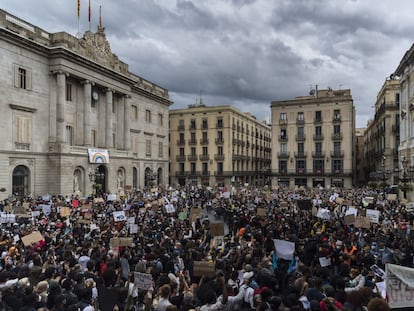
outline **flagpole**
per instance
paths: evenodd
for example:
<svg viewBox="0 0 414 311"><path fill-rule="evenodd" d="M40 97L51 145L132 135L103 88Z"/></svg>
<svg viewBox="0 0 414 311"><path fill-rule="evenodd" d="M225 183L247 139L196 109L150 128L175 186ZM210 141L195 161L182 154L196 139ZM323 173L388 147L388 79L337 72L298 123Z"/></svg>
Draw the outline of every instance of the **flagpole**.
<svg viewBox="0 0 414 311"><path fill-rule="evenodd" d="M79 39L80 35L80 0L77 0L77 8L78 24L78 31L77 36Z"/></svg>
<svg viewBox="0 0 414 311"><path fill-rule="evenodd" d="M89 0L88 15L89 27L89 31L91 31L91 0Z"/></svg>

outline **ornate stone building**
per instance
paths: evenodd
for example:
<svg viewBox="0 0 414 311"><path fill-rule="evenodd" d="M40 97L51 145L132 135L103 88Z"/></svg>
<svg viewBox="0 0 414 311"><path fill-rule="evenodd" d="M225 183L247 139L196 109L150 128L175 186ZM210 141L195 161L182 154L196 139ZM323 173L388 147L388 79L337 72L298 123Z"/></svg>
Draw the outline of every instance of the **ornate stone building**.
<svg viewBox="0 0 414 311"><path fill-rule="evenodd" d="M22 195L39 195L47 193L68 195L74 193L85 195L92 193L95 188L112 193L120 192L125 189L168 183L168 110L171 103L167 90L130 72L127 64L121 61L112 53L101 24L96 33L88 31L80 39L64 32L49 33L0 9L0 65L2 69L0 88L0 110L2 118L0 125L0 186L7 190L0 194L0 199L13 194Z"/></svg>
<svg viewBox="0 0 414 311"><path fill-rule="evenodd" d="M217 106L195 105L187 108L171 110L169 115L170 125L171 184L217 186L243 185L245 184L262 186L270 183L271 141L271 130L269 125L258 121L252 114L244 113L229 105Z"/></svg>
<svg viewBox="0 0 414 311"><path fill-rule="evenodd" d="M355 110L352 97L351 90L334 90L330 89L320 90L316 89L308 96L302 96L291 100L275 101L271 102L272 120L272 173L275 185L291 187L341 187L350 188L353 184L355 177L354 173L355 163L354 153L355 143Z"/></svg>

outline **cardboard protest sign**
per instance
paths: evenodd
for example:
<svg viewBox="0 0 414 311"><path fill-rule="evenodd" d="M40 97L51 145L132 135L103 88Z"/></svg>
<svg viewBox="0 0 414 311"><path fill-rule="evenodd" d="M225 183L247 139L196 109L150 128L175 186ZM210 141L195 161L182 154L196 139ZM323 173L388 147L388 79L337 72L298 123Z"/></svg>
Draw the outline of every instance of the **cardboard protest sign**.
<svg viewBox="0 0 414 311"><path fill-rule="evenodd" d="M278 258L289 260L293 259L295 248L295 244L296 243L278 239L274 239L274 244Z"/></svg>
<svg viewBox="0 0 414 311"><path fill-rule="evenodd" d="M388 299L388 303L391 309L398 308L414 308L414 295L412 294L414 290L414 269L403 266L396 265L392 264L386 264L386 275L385 279L386 287L386 294Z"/></svg>
<svg viewBox="0 0 414 311"><path fill-rule="evenodd" d="M30 208L30 202L23 202L23 207L25 210L29 210Z"/></svg>
<svg viewBox="0 0 414 311"><path fill-rule="evenodd" d="M201 213L201 209L199 208L193 208L191 211L191 222L196 222L197 218L199 218L199 216Z"/></svg>
<svg viewBox="0 0 414 311"><path fill-rule="evenodd" d="M326 220L330 220L331 218L331 214L329 209L323 208L319 208L316 216L319 218Z"/></svg>
<svg viewBox="0 0 414 311"><path fill-rule="evenodd" d="M266 208L257 208L257 215L262 217L266 217Z"/></svg>
<svg viewBox="0 0 414 311"><path fill-rule="evenodd" d="M224 236L224 223L222 222L217 222L215 223L210 223L210 232L212 236Z"/></svg>
<svg viewBox="0 0 414 311"><path fill-rule="evenodd" d="M326 267L331 265L331 258L325 257L319 257L319 262L321 266L322 267Z"/></svg>
<svg viewBox="0 0 414 311"><path fill-rule="evenodd" d="M126 221L126 219L125 212L123 211L114 211L113 213L113 217L115 222Z"/></svg>
<svg viewBox="0 0 414 311"><path fill-rule="evenodd" d="M284 201L281 201L279 205L281 207L279 208L286 209L288 208L288 202Z"/></svg>
<svg viewBox="0 0 414 311"><path fill-rule="evenodd" d="M345 224L350 225L355 223L355 215L353 214L349 214L351 215L346 215L344 216L344 220Z"/></svg>
<svg viewBox="0 0 414 311"><path fill-rule="evenodd" d="M352 215L357 216L358 214L358 209L352 206L348 207L348 208L345 213L345 215Z"/></svg>
<svg viewBox="0 0 414 311"><path fill-rule="evenodd" d="M389 201L393 201L397 200L397 194L387 194L387 200Z"/></svg>
<svg viewBox="0 0 414 311"><path fill-rule="evenodd" d="M360 228L364 228L369 229L370 227L370 219L368 217L364 216L357 216L355 219L355 227Z"/></svg>
<svg viewBox="0 0 414 311"><path fill-rule="evenodd" d="M71 211L69 207L61 207L60 210L60 215L63 217L69 217L71 215Z"/></svg>
<svg viewBox="0 0 414 311"><path fill-rule="evenodd" d="M216 272L215 271L215 263L211 262L203 261L194 261L193 266L193 276L197 276L202 277L200 276L214 277Z"/></svg>
<svg viewBox="0 0 414 311"><path fill-rule="evenodd" d="M23 206L19 205L15 206L12 209L14 214L25 214L26 212L25 208Z"/></svg>
<svg viewBox="0 0 414 311"><path fill-rule="evenodd" d="M25 236L21 237L21 239L23 243L25 246L29 246L33 243L36 243L44 239L40 232L39 231L35 231Z"/></svg>
<svg viewBox="0 0 414 311"><path fill-rule="evenodd" d="M336 203L340 205L342 205L344 201L344 199L340 197L337 197L335 200Z"/></svg>
<svg viewBox="0 0 414 311"><path fill-rule="evenodd" d="M65 202L63 201L58 201L57 203L56 201L56 206L60 207L65 206Z"/></svg>
<svg viewBox="0 0 414 311"><path fill-rule="evenodd" d="M98 203L99 204L100 203L104 203L105 202L103 198L94 198L94 203Z"/></svg>
<svg viewBox="0 0 414 311"><path fill-rule="evenodd" d="M43 213L47 216L51 213L51 205L49 204L44 204L41 206L42 208Z"/></svg>
<svg viewBox="0 0 414 311"><path fill-rule="evenodd" d="M89 219L78 219L77 222L80 223L87 224L88 226L91 222L91 220Z"/></svg>
<svg viewBox="0 0 414 311"><path fill-rule="evenodd" d="M133 238L131 237L121 237L117 238L111 238L110 241L110 245L111 247L128 246L132 246L133 242Z"/></svg>
<svg viewBox="0 0 414 311"><path fill-rule="evenodd" d="M139 289L149 290L153 285L153 280L152 275L148 273L134 272L134 282L135 286Z"/></svg>
<svg viewBox="0 0 414 311"><path fill-rule="evenodd" d="M368 217L372 223L379 223L379 219L380 213L378 210L368 209L366 211L366 217Z"/></svg>
<svg viewBox="0 0 414 311"><path fill-rule="evenodd" d="M117 199L117 195L115 194L109 194L107 197L107 201L116 201Z"/></svg>

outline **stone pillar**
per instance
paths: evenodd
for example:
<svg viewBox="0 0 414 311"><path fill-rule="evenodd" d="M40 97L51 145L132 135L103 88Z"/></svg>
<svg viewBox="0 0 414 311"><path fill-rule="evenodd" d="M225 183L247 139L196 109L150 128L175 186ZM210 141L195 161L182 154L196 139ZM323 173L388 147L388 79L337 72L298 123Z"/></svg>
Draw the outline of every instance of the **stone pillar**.
<svg viewBox="0 0 414 311"><path fill-rule="evenodd" d="M65 133L66 129L65 118L65 104L66 98L65 94L66 86L66 74L62 71L58 71L57 74L57 112L56 116L57 126L57 134L56 141L59 143L65 143Z"/></svg>
<svg viewBox="0 0 414 311"><path fill-rule="evenodd" d="M124 149L126 150L130 150L131 148L131 142L130 127L131 121L130 123L131 117L130 100L131 96L125 94L124 99Z"/></svg>
<svg viewBox="0 0 414 311"><path fill-rule="evenodd" d="M112 148L114 147L112 143L112 118L113 92L111 89L107 88L106 90L105 88L106 96L106 109L105 130L105 145L107 149Z"/></svg>
<svg viewBox="0 0 414 311"><path fill-rule="evenodd" d="M84 94L83 99L84 99L83 120L83 145L88 146L92 145L91 144L91 120L90 122L91 116L91 100L92 84L90 81L86 80L82 82L84 90Z"/></svg>

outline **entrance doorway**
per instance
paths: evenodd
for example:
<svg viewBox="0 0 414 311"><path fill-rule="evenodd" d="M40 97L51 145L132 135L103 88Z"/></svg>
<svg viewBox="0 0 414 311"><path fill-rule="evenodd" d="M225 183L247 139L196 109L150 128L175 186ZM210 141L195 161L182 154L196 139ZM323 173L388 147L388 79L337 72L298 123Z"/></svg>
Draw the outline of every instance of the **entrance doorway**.
<svg viewBox="0 0 414 311"><path fill-rule="evenodd" d="M12 180L12 191L14 195L21 198L28 195L30 192L30 186L29 182L30 178L30 170L25 166L21 165L16 167L13 171Z"/></svg>
<svg viewBox="0 0 414 311"><path fill-rule="evenodd" d="M99 165L101 166L98 166L97 170L99 174L97 174L95 182L98 185L100 185L99 190L98 192L105 193L107 192L107 186L106 188L107 180L107 171L105 166L103 165Z"/></svg>

